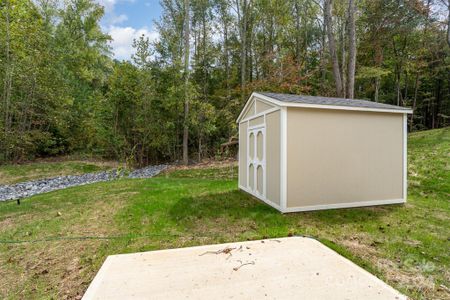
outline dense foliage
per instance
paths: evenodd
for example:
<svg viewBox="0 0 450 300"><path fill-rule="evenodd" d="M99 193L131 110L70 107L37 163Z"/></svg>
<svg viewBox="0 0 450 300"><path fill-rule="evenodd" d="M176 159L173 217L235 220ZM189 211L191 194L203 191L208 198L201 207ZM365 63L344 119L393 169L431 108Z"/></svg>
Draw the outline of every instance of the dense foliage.
<svg viewBox="0 0 450 300"><path fill-rule="evenodd" d="M160 38L153 44L144 36L134 41L135 53L130 61L119 62L112 59L109 43L110 37L102 31L99 24L104 9L93 0L1 0L0 8L0 162L30 159L34 157L83 152L144 164L157 161L182 159L183 150L192 159L218 155L220 145L237 134L235 120L247 97L254 90L334 96L354 97L415 108L410 121L410 130L418 130L448 126L450 111L450 44L448 26L449 0L321 0L267 0L161 0L162 16L156 25Z"/></svg>

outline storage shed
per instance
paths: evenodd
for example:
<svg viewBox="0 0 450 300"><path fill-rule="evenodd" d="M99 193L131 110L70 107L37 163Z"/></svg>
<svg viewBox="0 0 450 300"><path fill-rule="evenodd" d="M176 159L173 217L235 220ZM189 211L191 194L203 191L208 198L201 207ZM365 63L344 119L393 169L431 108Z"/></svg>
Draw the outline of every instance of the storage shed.
<svg viewBox="0 0 450 300"><path fill-rule="evenodd" d="M406 202L407 188L407 157L407 114L413 111L408 108L361 100L259 92L255 92L249 98L237 120L239 127L239 188L251 194L284 213L302 211L380 205Z"/></svg>

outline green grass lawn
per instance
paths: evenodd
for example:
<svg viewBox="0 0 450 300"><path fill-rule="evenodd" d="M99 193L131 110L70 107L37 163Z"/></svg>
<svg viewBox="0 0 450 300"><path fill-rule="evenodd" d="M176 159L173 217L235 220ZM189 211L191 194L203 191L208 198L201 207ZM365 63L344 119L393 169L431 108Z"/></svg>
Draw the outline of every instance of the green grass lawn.
<svg viewBox="0 0 450 300"><path fill-rule="evenodd" d="M40 162L28 163L17 165L0 165L0 185L5 184L12 184L27 181L66 175L78 175L86 173L103 171L112 169L118 165L112 162L101 161L65 160L60 161L48 162Z"/></svg>
<svg viewBox="0 0 450 300"><path fill-rule="evenodd" d="M195 245L294 235L313 236L378 276L404 293L415 299L450 299L450 256L450 171L450 129L413 133L409 140L409 195L407 204L377 207L309 212L283 215L252 197L237 190L236 168L226 167L210 169L180 170L167 173L151 179L125 179L82 186L35 196L24 200L20 206L14 202L0 203L0 298L22 299L39 298L72 298L83 293L107 256L112 254L190 246Z"/></svg>

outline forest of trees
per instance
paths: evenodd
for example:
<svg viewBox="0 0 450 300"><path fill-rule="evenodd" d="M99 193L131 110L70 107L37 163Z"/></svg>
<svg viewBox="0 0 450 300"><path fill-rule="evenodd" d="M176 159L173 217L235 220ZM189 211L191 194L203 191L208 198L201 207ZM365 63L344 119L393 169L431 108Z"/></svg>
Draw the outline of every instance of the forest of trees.
<svg viewBox="0 0 450 300"><path fill-rule="evenodd" d="M355 98L412 107L414 112L409 121L410 131L448 126L450 122L450 36L449 23L450 3L446 0L161 0L162 15L155 25L160 36L155 43L143 36L133 42L135 53L130 61L114 61L109 44L111 38L101 28L100 23L104 10L95 0L0 0L0 163L22 161L40 157L83 152L107 158L130 161L139 166L159 161L194 160L219 155L219 146L237 134L235 120L251 91L266 91Z"/></svg>

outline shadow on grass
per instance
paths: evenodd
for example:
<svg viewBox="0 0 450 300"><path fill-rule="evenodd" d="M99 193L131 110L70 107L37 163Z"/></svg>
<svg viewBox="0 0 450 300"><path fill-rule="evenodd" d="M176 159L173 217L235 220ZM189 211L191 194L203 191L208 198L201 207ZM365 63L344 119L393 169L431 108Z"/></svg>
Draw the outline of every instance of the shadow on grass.
<svg viewBox="0 0 450 300"><path fill-rule="evenodd" d="M194 217L197 218L235 217L257 215L259 216L266 215L277 217L282 216L278 211L254 198L238 190L232 190L234 191L204 195L197 197L185 197L176 202L171 208L169 213L171 217L177 220L190 219Z"/></svg>
<svg viewBox="0 0 450 300"><path fill-rule="evenodd" d="M374 224L378 223L381 218L395 213L399 210L405 209L402 205L341 209L296 213L282 214L273 208L257 199L241 191L235 190L229 192L210 194L197 197L188 197L182 198L173 205L169 212L169 216L174 220L188 227L197 226L200 220L205 223L215 223L219 226L226 227L230 227L237 222L242 222L242 224L253 224L251 229L256 230L263 228L280 232L285 232L286 236L290 227L299 225L304 226L311 224L321 227L325 226L358 225L358 223L370 223Z"/></svg>
<svg viewBox="0 0 450 300"><path fill-rule="evenodd" d="M296 213L291 214L293 217L298 216L307 216L312 219L322 222L331 226L365 222L376 222L380 219L382 219L396 213L400 210L404 210L405 209L404 205L398 204L388 205L367 207L355 208L350 208L334 209L315 211Z"/></svg>

